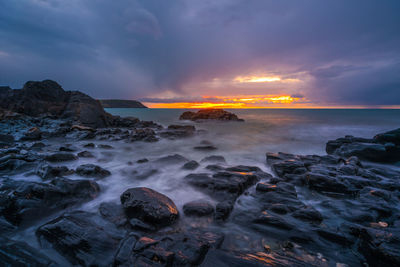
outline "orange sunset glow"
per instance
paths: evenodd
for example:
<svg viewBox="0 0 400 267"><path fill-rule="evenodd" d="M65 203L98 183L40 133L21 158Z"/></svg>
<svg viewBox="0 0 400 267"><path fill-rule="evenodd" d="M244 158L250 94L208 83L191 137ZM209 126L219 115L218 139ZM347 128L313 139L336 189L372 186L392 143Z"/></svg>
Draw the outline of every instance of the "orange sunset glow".
<svg viewBox="0 0 400 267"><path fill-rule="evenodd" d="M305 98L286 95L240 95L236 96L203 96L204 101L186 102L178 102L170 103L170 101L166 101L166 103L146 103L149 107L154 108L191 108L195 109L208 108L269 108L274 105L278 104L279 106L284 105L290 106L290 104L294 104L300 101L300 100L304 101Z"/></svg>

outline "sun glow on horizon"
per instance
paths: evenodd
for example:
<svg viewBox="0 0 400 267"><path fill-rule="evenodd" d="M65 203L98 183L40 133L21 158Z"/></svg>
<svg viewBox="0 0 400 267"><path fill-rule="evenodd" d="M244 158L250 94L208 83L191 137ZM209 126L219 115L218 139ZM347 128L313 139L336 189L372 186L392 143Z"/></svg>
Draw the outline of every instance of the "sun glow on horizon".
<svg viewBox="0 0 400 267"><path fill-rule="evenodd" d="M182 102L179 101L175 102L168 101L156 103L145 103L151 108L191 108L195 109L208 108L269 108L275 105L287 105L306 100L302 97L298 97L287 95L240 95L236 96L203 96L204 101Z"/></svg>

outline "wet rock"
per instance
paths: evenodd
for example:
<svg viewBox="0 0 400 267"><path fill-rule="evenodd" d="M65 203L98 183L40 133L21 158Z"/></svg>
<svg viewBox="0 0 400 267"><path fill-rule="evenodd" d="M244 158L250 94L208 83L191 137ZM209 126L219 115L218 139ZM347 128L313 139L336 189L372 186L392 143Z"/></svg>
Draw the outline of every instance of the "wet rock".
<svg viewBox="0 0 400 267"><path fill-rule="evenodd" d="M84 164L77 167L75 173L81 176L87 177L98 178L104 178L112 174L111 173L111 172L105 169L104 169L97 165L91 164Z"/></svg>
<svg viewBox="0 0 400 267"><path fill-rule="evenodd" d="M311 207L303 207L299 209L298 209L291 214L291 216L300 220L305 221L316 223L321 223L323 219L321 214L318 211Z"/></svg>
<svg viewBox="0 0 400 267"><path fill-rule="evenodd" d="M135 129L133 133L130 135L129 140L131 142L139 141L148 142L157 142L158 140L155 133L153 129L147 128L143 128L145 129Z"/></svg>
<svg viewBox="0 0 400 267"><path fill-rule="evenodd" d="M202 159L201 162L208 163L208 162L221 163L226 163L226 161L224 157L223 156L215 155L211 155L213 156L209 156Z"/></svg>
<svg viewBox="0 0 400 267"><path fill-rule="evenodd" d="M50 162L57 162L70 161L77 160L78 158L78 157L71 153L65 152L58 152L45 156L45 160L46 160Z"/></svg>
<svg viewBox="0 0 400 267"><path fill-rule="evenodd" d="M222 201L224 202L220 202L216 205L215 212L215 219L218 221L222 221L226 220L229 216L233 209L233 203L228 201Z"/></svg>
<svg viewBox="0 0 400 267"><path fill-rule="evenodd" d="M72 152L77 151L77 148L76 148L71 145L67 144L68 145L62 146L59 148L59 151L66 152Z"/></svg>
<svg viewBox="0 0 400 267"><path fill-rule="evenodd" d="M136 218L148 223L158 226L164 226L169 225L173 223L177 220L179 214L177 209L173 201L166 196L153 190L149 188L141 187L127 189L121 196L121 202L124 208L126 215L130 218Z"/></svg>
<svg viewBox="0 0 400 267"><path fill-rule="evenodd" d="M259 224L265 225L281 229L286 230L290 230L294 228L294 226L289 223L282 217L278 215L269 213L270 212L265 211L263 212L262 212L260 216L253 221L254 223Z"/></svg>
<svg viewBox="0 0 400 267"><path fill-rule="evenodd" d="M136 218L133 218L129 220L129 224L133 229L146 232L153 232L157 230L156 227L150 224L148 224Z"/></svg>
<svg viewBox="0 0 400 267"><path fill-rule="evenodd" d="M380 134L377 135L373 138L376 142L384 144L385 143L392 143L396 145L400 145L400 128L398 129L397 129Z"/></svg>
<svg viewBox="0 0 400 267"><path fill-rule="evenodd" d="M104 202L100 204L99 208L99 212L102 217L108 221L111 222L117 226L124 226L128 221L125 214L123 207L121 205L109 202Z"/></svg>
<svg viewBox="0 0 400 267"><path fill-rule="evenodd" d="M75 173L74 172L74 171L69 169L65 166L56 166L56 167L46 164L42 164L37 168L35 173L44 180L56 178L54 177L61 177Z"/></svg>
<svg viewBox="0 0 400 267"><path fill-rule="evenodd" d="M44 217L56 211L64 209L70 206L88 201L94 198L98 195L100 189L97 183L87 180L71 180L63 178L57 178L48 183L42 183L23 181L15 181L8 179L4 180L0 186L0 203L2 207L0 210L0 215L4 216L6 220L15 225L26 225Z"/></svg>
<svg viewBox="0 0 400 267"><path fill-rule="evenodd" d="M4 148L12 146L14 143L14 139L13 135L5 134L0 134L0 148Z"/></svg>
<svg viewBox="0 0 400 267"><path fill-rule="evenodd" d="M115 251L118 247L119 241L124 237L124 232L115 228L112 224L102 220L94 214L82 211L74 211L76 212L67 213L39 227L36 231L36 235L42 245L49 243L63 256L73 265L88 266L110 266L112 262L113 256Z"/></svg>
<svg viewBox="0 0 400 267"><path fill-rule="evenodd" d="M45 255L41 253L36 249L30 246L24 242L16 241L4 238L0 238L0 265L3 266L58 266Z"/></svg>
<svg viewBox="0 0 400 267"><path fill-rule="evenodd" d="M72 125L71 130L86 131L93 132L97 131L93 128L81 125Z"/></svg>
<svg viewBox="0 0 400 267"><path fill-rule="evenodd" d="M142 158L144 159L140 159L135 162L139 163L145 163L149 161L147 158Z"/></svg>
<svg viewBox="0 0 400 267"><path fill-rule="evenodd" d="M277 187L275 184L270 184L265 182L261 182L257 184L256 189L257 191L266 192L276 191Z"/></svg>
<svg viewBox="0 0 400 267"><path fill-rule="evenodd" d="M181 115L179 119L182 120L189 120L196 121L209 120L230 121L242 121L244 120L238 118L235 114L225 111L222 109L202 109L197 112L193 112L189 111L185 112Z"/></svg>
<svg viewBox="0 0 400 267"><path fill-rule="evenodd" d="M274 163L272 164L272 168L276 174L280 177L282 177L286 174L304 174L307 170L305 167L303 162L297 160L291 159L287 160L285 160L281 162Z"/></svg>
<svg viewBox="0 0 400 267"><path fill-rule="evenodd" d="M77 153L78 157L87 158L94 158L95 156L89 151L81 151L83 152L79 152L78 155Z"/></svg>
<svg viewBox="0 0 400 267"><path fill-rule="evenodd" d="M166 130L161 132L160 135L161 137L173 139L178 138L185 138L190 137L194 135L196 130L194 126L190 125L170 125Z"/></svg>
<svg viewBox="0 0 400 267"><path fill-rule="evenodd" d="M182 168L186 170L193 170L199 167L199 163L193 160L191 161L190 161L184 164Z"/></svg>
<svg viewBox="0 0 400 267"><path fill-rule="evenodd" d="M370 161L379 162L393 162L400 161L400 145L398 139L398 135L399 129L381 134L379 134L372 139L358 138L359 137L348 136L334 140L329 141L326 146L326 150L328 154L334 154L345 157L356 156L361 159Z"/></svg>
<svg viewBox="0 0 400 267"><path fill-rule="evenodd" d="M214 208L212 204L208 202L204 201L193 201L185 204L184 203L183 210L185 215L188 216L195 216L199 217L211 215L214 213Z"/></svg>
<svg viewBox="0 0 400 267"><path fill-rule="evenodd" d="M114 266L197 266L202 263L205 256L210 248L218 248L222 243L224 236L218 233L208 231L190 230L190 231L177 233L161 236L157 236L153 238L145 237L140 237L134 234L128 235L121 243L114 260Z"/></svg>
<svg viewBox="0 0 400 267"><path fill-rule="evenodd" d="M347 183L346 185L346 181L340 181L335 177L327 176L309 172L309 173L306 174L306 181L309 187L315 190L322 192L330 192L337 193L350 194L354 194L358 191L356 189L352 189L351 185Z"/></svg>
<svg viewBox="0 0 400 267"><path fill-rule="evenodd" d="M216 199L221 201L224 200L234 200L240 195L248 188L256 183L260 179L257 175L251 174L242 174L234 172L228 172L222 171L216 173L211 176L205 173L194 174L190 174L185 177L185 179L189 184L202 190L209 194Z"/></svg>
<svg viewBox="0 0 400 267"><path fill-rule="evenodd" d="M158 170L154 168L150 165L141 167L137 168L132 169L134 170L125 171L127 170L122 171L122 173L132 178L139 180L144 180L157 173L158 173Z"/></svg>
<svg viewBox="0 0 400 267"><path fill-rule="evenodd" d="M45 147L47 146L43 143L41 142L35 142L30 148L30 149L35 150L40 150Z"/></svg>
<svg viewBox="0 0 400 267"><path fill-rule="evenodd" d="M21 139L22 140L30 140L28 141L40 140L42 135L42 133L40 129L36 127L32 127L34 128L29 129L24 135Z"/></svg>
<svg viewBox="0 0 400 267"><path fill-rule="evenodd" d="M93 143L88 143L83 146L86 148L94 148L95 146L95 144Z"/></svg>

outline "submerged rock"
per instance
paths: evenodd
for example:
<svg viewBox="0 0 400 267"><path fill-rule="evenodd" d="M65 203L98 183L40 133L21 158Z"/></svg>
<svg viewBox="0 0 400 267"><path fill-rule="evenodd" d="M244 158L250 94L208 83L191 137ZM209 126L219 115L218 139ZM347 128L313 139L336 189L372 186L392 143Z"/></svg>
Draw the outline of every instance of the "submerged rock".
<svg viewBox="0 0 400 267"><path fill-rule="evenodd" d="M194 126L190 125L169 125L168 128L160 133L160 136L166 138L172 139L179 138L185 138L190 137L194 135L196 130Z"/></svg>
<svg viewBox="0 0 400 267"><path fill-rule="evenodd" d="M225 111L222 109L202 109L197 112L193 112L189 111L185 112L181 115L179 119L182 120L190 120L194 121L209 120L230 121L242 121L244 120L238 118L235 114Z"/></svg>
<svg viewBox="0 0 400 267"><path fill-rule="evenodd" d="M177 220L179 214L177 208L172 200L168 198L168 197L149 188L141 187L133 188L127 190L122 194L120 198L126 214L130 218L136 218L148 223L152 224L156 226L164 226L169 225L173 223Z"/></svg>

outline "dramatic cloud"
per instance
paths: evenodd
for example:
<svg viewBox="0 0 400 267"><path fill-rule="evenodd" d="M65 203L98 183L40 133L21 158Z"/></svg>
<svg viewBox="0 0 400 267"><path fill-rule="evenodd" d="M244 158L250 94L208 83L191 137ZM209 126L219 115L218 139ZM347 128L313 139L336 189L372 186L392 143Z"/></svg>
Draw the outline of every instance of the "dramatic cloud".
<svg viewBox="0 0 400 267"><path fill-rule="evenodd" d="M299 96L317 105L400 105L400 15L400 0L337 0L333 1L309 0L201 0L121 0L117 1L101 0L2 0L0 4L0 83L18 88L27 80L55 79L67 89L78 89L100 98L150 98L156 101L163 98L196 101L204 96L265 95Z"/></svg>

